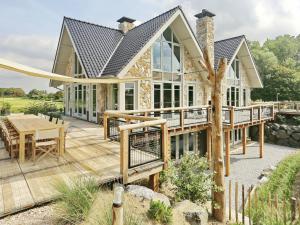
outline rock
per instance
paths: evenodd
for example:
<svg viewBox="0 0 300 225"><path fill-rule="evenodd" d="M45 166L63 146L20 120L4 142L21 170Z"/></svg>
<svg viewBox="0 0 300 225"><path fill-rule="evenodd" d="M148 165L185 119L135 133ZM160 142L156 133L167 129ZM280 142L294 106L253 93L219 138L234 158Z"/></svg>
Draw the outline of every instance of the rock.
<svg viewBox="0 0 300 225"><path fill-rule="evenodd" d="M287 129L286 130L288 135L290 135L294 132L292 128L291 127L287 127Z"/></svg>
<svg viewBox="0 0 300 225"><path fill-rule="evenodd" d="M283 130L287 130L288 129L288 125L284 124L280 125L279 129Z"/></svg>
<svg viewBox="0 0 300 225"><path fill-rule="evenodd" d="M295 148L299 146L300 146L300 142L297 141L292 138L289 138L288 141L290 147L295 147Z"/></svg>
<svg viewBox="0 0 300 225"><path fill-rule="evenodd" d="M279 124L275 123L273 123L272 128L274 130L279 130L280 126Z"/></svg>
<svg viewBox="0 0 300 225"><path fill-rule="evenodd" d="M173 210L173 214L175 215L184 217L184 218L187 223L184 224L197 225L207 225L208 223L208 214L207 209L204 208L188 200L185 200L176 204Z"/></svg>
<svg viewBox="0 0 300 225"><path fill-rule="evenodd" d="M165 205L170 206L170 201L168 197L160 193L155 192L152 190L146 187L137 185L128 185L126 189L127 193L132 195L136 197L139 197L144 199L160 201L164 203Z"/></svg>
<svg viewBox="0 0 300 225"><path fill-rule="evenodd" d="M300 133L294 133L291 135L294 140L299 141L300 139Z"/></svg>
<svg viewBox="0 0 300 225"><path fill-rule="evenodd" d="M279 139L276 144L278 145L289 146L288 139L289 138L284 138L286 139Z"/></svg>
<svg viewBox="0 0 300 225"><path fill-rule="evenodd" d="M284 139L289 137L289 136L285 130L278 130L276 136L278 139Z"/></svg>
<svg viewBox="0 0 300 225"><path fill-rule="evenodd" d="M298 125L295 130L296 132L300 133L300 125Z"/></svg>
<svg viewBox="0 0 300 225"><path fill-rule="evenodd" d="M269 179L265 176L263 176L259 181L260 184L264 184L264 183L268 182Z"/></svg>

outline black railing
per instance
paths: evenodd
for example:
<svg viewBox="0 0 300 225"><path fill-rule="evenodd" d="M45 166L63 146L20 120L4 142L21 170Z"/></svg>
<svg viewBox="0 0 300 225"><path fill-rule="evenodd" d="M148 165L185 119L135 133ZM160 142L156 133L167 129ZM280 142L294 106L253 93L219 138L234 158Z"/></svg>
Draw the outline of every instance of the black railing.
<svg viewBox="0 0 300 225"><path fill-rule="evenodd" d="M111 140L116 141L120 141L120 132L118 128L119 126L124 125L127 123L125 122L127 121L116 118L108 118L107 124L108 122L107 131L107 137Z"/></svg>
<svg viewBox="0 0 300 225"><path fill-rule="evenodd" d="M208 123L209 121L209 115L208 108L202 108L198 109L189 109L184 111L184 125L188 125L199 124Z"/></svg>
<svg viewBox="0 0 300 225"><path fill-rule="evenodd" d="M156 161L162 161L162 133L160 128L154 127L148 127L143 130L134 131L129 134L128 153L128 169L132 168Z"/></svg>

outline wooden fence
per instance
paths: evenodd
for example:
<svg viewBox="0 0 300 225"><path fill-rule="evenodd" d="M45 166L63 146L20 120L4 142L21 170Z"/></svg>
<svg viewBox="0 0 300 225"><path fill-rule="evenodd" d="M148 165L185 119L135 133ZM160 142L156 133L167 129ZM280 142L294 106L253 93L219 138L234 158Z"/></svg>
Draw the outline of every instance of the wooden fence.
<svg viewBox="0 0 300 225"><path fill-rule="evenodd" d="M297 224L300 220L300 199L292 197L291 199L284 199L280 200L277 193L269 193L267 199L263 199L258 196L258 191L259 187L255 188L253 185L247 188L246 186L237 182L232 182L230 179L228 186L228 217L231 222L239 223L244 224L253 224L254 211L258 209L262 209L266 210L269 215L276 221L283 221L279 224ZM265 207L260 207L263 205Z"/></svg>

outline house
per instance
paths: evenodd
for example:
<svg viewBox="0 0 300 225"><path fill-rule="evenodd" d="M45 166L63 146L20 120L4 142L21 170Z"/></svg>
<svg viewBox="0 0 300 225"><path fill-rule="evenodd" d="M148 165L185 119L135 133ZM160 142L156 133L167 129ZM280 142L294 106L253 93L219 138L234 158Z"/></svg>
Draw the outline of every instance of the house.
<svg viewBox="0 0 300 225"><path fill-rule="evenodd" d="M171 112L165 118L163 113L159 115L169 121L175 118L174 114L175 110L183 107L194 111L196 107L206 106L210 104L210 88L206 73L202 70L199 60L202 56L202 48L207 47L213 64L217 69L219 59L225 56L228 60L228 67L223 87L223 96L224 108L229 110L224 112L224 121L231 119L231 123L238 123L228 127L227 131L231 133L231 140L235 143L242 140L242 129L248 129L248 125L253 125L255 109L247 108L237 110L234 122L230 113L230 107L245 107L251 104L251 88L262 88L262 83L256 68L244 35L219 41L214 41L214 14L205 10L195 16L196 22L195 35L182 9L178 6L135 27L135 20L127 17L122 17L116 21L119 23L118 29L111 28L91 23L64 17L53 68L54 73L80 78L95 78L100 79L119 78L120 82L105 84L86 84L74 83L64 84L65 102L65 114L74 117L94 122L98 122L106 110L117 110L122 112L132 110L152 110L158 113L171 108ZM185 151L199 152L205 155L209 144L209 121L206 121L206 126L201 126L191 129L192 125L187 129L173 130L170 134L171 157L178 160ZM256 124L262 122L261 118L262 109L257 109L258 114ZM131 78L132 82L121 82L122 78ZM203 110L198 109L197 114L203 114ZM247 121L242 121L245 116Z"/></svg>

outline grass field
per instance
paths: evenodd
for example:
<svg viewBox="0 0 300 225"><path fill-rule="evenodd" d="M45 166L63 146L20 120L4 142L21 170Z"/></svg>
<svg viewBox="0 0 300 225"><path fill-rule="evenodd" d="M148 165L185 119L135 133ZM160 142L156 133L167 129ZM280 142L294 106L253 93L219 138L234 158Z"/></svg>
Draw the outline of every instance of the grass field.
<svg viewBox="0 0 300 225"><path fill-rule="evenodd" d="M34 103L39 102L43 102L46 100L37 100L31 99L24 97L9 97L5 98L0 98L0 109L5 101L11 105L11 112L13 113L22 112L25 108ZM58 108L63 108L63 102L55 102Z"/></svg>

